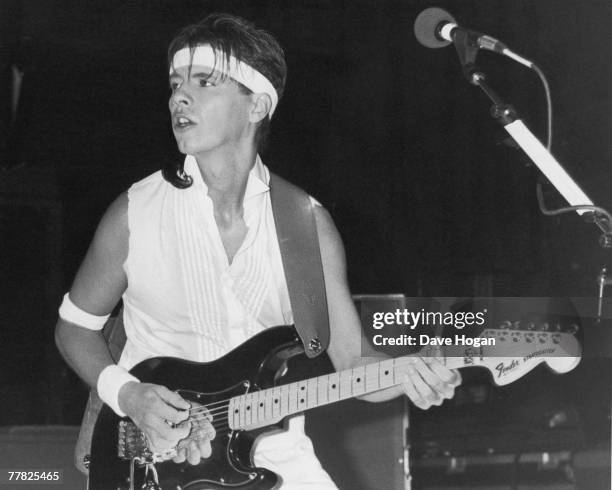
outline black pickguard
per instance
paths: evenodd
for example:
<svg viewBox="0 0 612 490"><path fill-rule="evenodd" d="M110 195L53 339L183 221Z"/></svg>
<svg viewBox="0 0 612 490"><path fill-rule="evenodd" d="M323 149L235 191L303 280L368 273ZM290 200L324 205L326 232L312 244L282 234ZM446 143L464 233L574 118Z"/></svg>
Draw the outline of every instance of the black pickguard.
<svg viewBox="0 0 612 490"><path fill-rule="evenodd" d="M294 328L284 326L267 329L221 358L209 363L197 363L169 357L148 359L134 367L131 372L142 381L163 385L180 393L184 397L204 405L256 390L274 386L285 369L288 359L304 351ZM278 426L271 426L255 431L234 431L218 432L212 443L212 456L196 465L178 464L169 461L155 464L162 489L202 490L231 488L235 489L264 490L272 489L279 484L279 477L271 471L253 466L251 451L256 437L265 431L278 430ZM104 405L95 424L92 443L89 483L89 490L126 490L130 488L130 463L119 458L117 454L118 434L118 425L121 420L108 406ZM134 487L140 489L145 480L144 469L136 467Z"/></svg>

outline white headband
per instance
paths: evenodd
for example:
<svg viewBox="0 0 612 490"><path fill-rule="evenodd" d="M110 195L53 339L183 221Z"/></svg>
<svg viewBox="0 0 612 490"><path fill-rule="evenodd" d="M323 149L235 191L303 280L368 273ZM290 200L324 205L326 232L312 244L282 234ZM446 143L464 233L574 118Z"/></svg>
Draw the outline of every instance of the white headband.
<svg viewBox="0 0 612 490"><path fill-rule="evenodd" d="M271 117L278 103L278 95L273 85L267 78L247 64L238 60L233 56L229 56L229 63L226 63L226 58L222 53L214 51L210 45L199 45L194 48L192 57L191 48L184 48L176 52L173 58L170 70L171 74L173 69L186 66L197 65L205 66L216 69L222 73L234 79L255 93L265 93L269 95L272 102L269 115Z"/></svg>

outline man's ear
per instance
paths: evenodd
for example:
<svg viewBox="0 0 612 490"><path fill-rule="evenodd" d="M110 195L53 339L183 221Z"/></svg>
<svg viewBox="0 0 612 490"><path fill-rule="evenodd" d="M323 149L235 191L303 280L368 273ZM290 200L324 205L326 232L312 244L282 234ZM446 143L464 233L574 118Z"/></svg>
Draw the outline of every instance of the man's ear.
<svg viewBox="0 0 612 490"><path fill-rule="evenodd" d="M257 123L267 117L270 111L272 104L271 98L268 94L264 93L260 93L258 94L253 94L252 98L253 104L251 110L249 114L249 120L253 123Z"/></svg>

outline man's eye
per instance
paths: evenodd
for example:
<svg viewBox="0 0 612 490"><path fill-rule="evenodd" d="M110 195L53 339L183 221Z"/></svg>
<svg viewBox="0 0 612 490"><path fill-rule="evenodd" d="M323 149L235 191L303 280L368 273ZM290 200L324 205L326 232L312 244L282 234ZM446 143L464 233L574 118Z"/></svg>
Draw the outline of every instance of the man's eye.
<svg viewBox="0 0 612 490"><path fill-rule="evenodd" d="M170 86L170 90L173 92L178 88L179 84L174 82L172 82L168 85Z"/></svg>
<svg viewBox="0 0 612 490"><path fill-rule="evenodd" d="M200 79L199 83L201 87L211 87L215 85L213 80L208 79Z"/></svg>

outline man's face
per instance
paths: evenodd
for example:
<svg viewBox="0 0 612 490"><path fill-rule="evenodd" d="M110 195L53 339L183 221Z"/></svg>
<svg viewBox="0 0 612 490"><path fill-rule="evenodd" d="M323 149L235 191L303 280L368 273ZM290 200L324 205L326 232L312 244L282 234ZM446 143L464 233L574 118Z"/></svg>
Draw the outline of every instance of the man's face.
<svg viewBox="0 0 612 490"><path fill-rule="evenodd" d="M169 100L169 106L173 131L179 149L182 153L196 156L220 149L229 149L249 136L253 129L249 121L249 111L251 107L250 96L242 92L238 84L214 71L209 67L198 65L175 68L170 75L170 86L172 93Z"/></svg>

